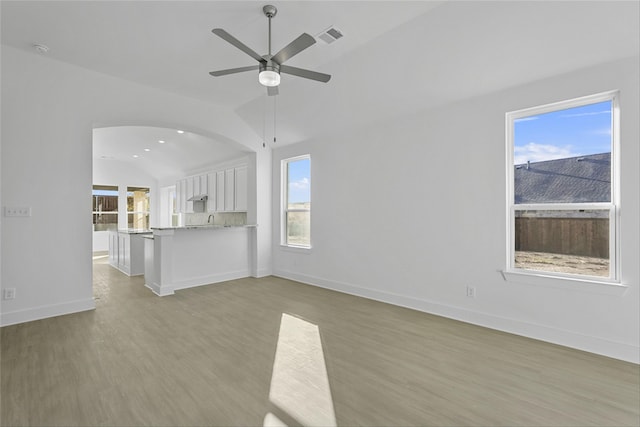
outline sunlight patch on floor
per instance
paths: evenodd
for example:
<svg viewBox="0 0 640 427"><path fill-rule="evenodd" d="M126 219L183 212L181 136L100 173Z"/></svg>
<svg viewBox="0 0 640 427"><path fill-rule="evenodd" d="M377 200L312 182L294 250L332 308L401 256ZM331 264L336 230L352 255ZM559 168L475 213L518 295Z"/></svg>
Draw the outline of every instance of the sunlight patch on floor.
<svg viewBox="0 0 640 427"><path fill-rule="evenodd" d="M296 317L283 313L280 328L272 376L269 396L271 402L287 415L303 426L336 426L336 420L331 392L324 357L321 339L318 326ZM264 425L274 427L287 425L275 415L270 413L265 417Z"/></svg>

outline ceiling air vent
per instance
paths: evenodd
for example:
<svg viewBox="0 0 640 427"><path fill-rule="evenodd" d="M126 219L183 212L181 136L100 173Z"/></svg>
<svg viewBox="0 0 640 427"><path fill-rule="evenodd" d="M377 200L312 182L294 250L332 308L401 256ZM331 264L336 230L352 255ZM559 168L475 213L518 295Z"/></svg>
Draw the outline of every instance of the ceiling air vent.
<svg viewBox="0 0 640 427"><path fill-rule="evenodd" d="M343 37L343 33L339 30L332 26L322 32L315 37L318 38L325 42L327 44L333 43L335 41L342 37Z"/></svg>

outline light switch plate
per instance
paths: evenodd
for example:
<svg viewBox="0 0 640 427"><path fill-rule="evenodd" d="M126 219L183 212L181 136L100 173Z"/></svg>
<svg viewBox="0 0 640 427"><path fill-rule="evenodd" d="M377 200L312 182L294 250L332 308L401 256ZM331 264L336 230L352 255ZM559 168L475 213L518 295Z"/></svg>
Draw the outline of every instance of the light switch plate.
<svg viewBox="0 0 640 427"><path fill-rule="evenodd" d="M31 207L9 207L5 206L4 209L4 216L7 217L30 217L31 215Z"/></svg>

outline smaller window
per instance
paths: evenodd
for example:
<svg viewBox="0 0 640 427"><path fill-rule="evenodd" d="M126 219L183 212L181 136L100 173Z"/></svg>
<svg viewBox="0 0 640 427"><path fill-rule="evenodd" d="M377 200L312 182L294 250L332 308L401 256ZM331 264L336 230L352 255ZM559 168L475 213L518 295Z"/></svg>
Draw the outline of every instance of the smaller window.
<svg viewBox="0 0 640 427"><path fill-rule="evenodd" d="M150 189L143 187L127 187L127 209L128 229L145 230L149 229L149 216L150 212L149 197Z"/></svg>
<svg viewBox="0 0 640 427"><path fill-rule="evenodd" d="M94 185L92 193L92 205L93 223L94 231L102 231L117 230L118 226L118 187L114 186Z"/></svg>
<svg viewBox="0 0 640 427"><path fill-rule="evenodd" d="M310 188L311 179L310 176L310 156L307 155L298 157L282 160L282 198L283 202L282 215L282 231L281 244L287 246L307 248L311 248L310 225L311 211Z"/></svg>

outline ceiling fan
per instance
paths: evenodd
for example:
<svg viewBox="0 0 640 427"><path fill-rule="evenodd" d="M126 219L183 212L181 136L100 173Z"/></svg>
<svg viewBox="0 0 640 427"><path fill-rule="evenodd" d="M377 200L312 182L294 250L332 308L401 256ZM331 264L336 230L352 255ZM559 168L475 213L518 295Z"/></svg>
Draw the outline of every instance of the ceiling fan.
<svg viewBox="0 0 640 427"><path fill-rule="evenodd" d="M257 53L224 30L220 28L213 29L212 32L218 36L255 59L260 64L256 65L209 72L209 74L216 77L243 72L250 71L259 70L259 74L258 79L261 84L267 87L267 92L269 96L277 95L280 82L280 73L284 73L322 82L326 83L331 79L330 75L286 65L284 65L284 62L317 42L311 35L304 33L287 45L274 55L271 54L271 19L277 14L277 8L272 5L264 5L263 11L267 18L269 23L268 40L268 54L261 56Z"/></svg>

